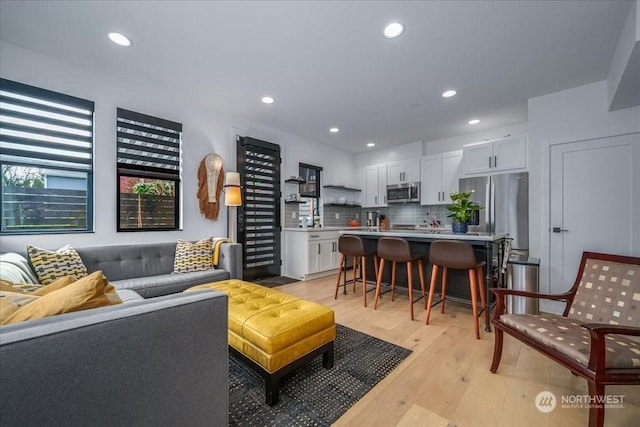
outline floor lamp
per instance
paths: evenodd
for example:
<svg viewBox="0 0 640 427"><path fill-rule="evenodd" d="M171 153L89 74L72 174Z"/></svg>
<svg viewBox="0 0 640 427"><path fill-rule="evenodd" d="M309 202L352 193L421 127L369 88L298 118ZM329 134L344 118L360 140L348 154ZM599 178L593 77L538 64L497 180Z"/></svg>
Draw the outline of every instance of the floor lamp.
<svg viewBox="0 0 640 427"><path fill-rule="evenodd" d="M240 179L240 174L237 172L227 172L225 175L225 206L227 206L228 236L232 241L237 241L236 212L236 207L241 206L242 202ZM231 212L233 213L233 217L231 216Z"/></svg>

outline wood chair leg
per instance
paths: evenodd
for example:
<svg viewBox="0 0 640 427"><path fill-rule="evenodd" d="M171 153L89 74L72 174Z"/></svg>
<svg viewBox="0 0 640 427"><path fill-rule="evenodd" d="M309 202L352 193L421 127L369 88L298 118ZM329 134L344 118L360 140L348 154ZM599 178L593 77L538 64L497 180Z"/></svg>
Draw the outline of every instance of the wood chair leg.
<svg viewBox="0 0 640 427"><path fill-rule="evenodd" d="M412 321L414 320L413 299L413 280L412 267L412 263L413 262L409 261L406 264L407 268L408 288L409 297L410 311L410 316Z"/></svg>
<svg viewBox="0 0 640 427"><path fill-rule="evenodd" d="M361 259L361 263L362 285L362 290L363 294L364 306L366 309L367 305L367 290L366 269L366 256L362 256Z"/></svg>
<svg viewBox="0 0 640 427"><path fill-rule="evenodd" d="M477 271L477 277L480 296L482 307L485 311L486 313L487 306L486 295L485 291L484 278L482 267L478 267L476 271Z"/></svg>
<svg viewBox="0 0 640 427"><path fill-rule="evenodd" d="M381 283L384 269L384 265L385 261L384 258L381 258L378 273L376 284L375 300L374 305L374 310L377 309L378 300L380 296L381 287Z"/></svg>
<svg viewBox="0 0 640 427"><path fill-rule="evenodd" d="M479 331L478 313L477 300L477 294L476 271L473 269L469 269L468 274L470 283L470 287L472 303L472 308L474 319L475 331L476 339L480 339Z"/></svg>
<svg viewBox="0 0 640 427"><path fill-rule="evenodd" d="M492 363L490 370L492 373L496 373L498 367L500 363L501 359L503 343L503 331L496 327L494 330L494 338L495 336L494 345L494 351Z"/></svg>
<svg viewBox="0 0 640 427"><path fill-rule="evenodd" d="M443 267L443 272L441 288L442 295L441 296L442 303L441 309L441 313L444 314L445 312L446 293L446 289L448 277L448 271L447 267Z"/></svg>
<svg viewBox="0 0 640 427"><path fill-rule="evenodd" d="M395 296L395 291L396 271L396 261L392 261L392 268L391 287L391 300L393 303Z"/></svg>
<svg viewBox="0 0 640 427"><path fill-rule="evenodd" d="M427 308L425 324L429 325L429 320L432 306L433 298L437 280L438 266L434 264L432 268L432 271L429 291L429 295L427 304Z"/></svg>
<svg viewBox="0 0 640 427"><path fill-rule="evenodd" d="M345 260L345 256L341 254L341 257L338 275L336 286L334 299L337 299L339 289L340 285L341 275L342 277L343 268Z"/></svg>
<svg viewBox="0 0 640 427"><path fill-rule="evenodd" d="M427 305L427 301L425 293L425 284L424 271L422 259L418 259L418 263L419 275L421 289L424 308L426 309Z"/></svg>
<svg viewBox="0 0 640 427"><path fill-rule="evenodd" d="M354 256L353 259L353 290L354 294L356 290L357 274L357 269L358 265L357 261L357 257Z"/></svg>
<svg viewBox="0 0 640 427"><path fill-rule="evenodd" d="M374 266L375 274L377 278L378 272L378 258L376 254L373 255Z"/></svg>
<svg viewBox="0 0 640 427"><path fill-rule="evenodd" d="M589 427L603 427L604 424L605 412L604 404L593 404L589 406ZM604 385L592 381L588 381L588 388L591 402L602 402L604 394Z"/></svg>

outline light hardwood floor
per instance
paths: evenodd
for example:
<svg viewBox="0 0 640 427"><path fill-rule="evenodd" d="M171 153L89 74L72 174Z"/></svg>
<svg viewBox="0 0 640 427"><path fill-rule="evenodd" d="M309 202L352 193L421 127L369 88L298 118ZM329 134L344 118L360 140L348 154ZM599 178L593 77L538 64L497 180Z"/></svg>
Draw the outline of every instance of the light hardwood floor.
<svg viewBox="0 0 640 427"><path fill-rule="evenodd" d="M505 334L505 340L502 360L496 375L489 371L493 349L493 332L485 332L481 322L481 340L475 340L470 307L447 301L446 314L441 314L439 305L432 310L430 326L424 324L425 311L421 301L414 305L416 320L410 321L407 293L397 293L395 301L391 302L389 293L383 296L377 310L373 309L373 292L368 293L368 307L364 308L360 283L354 295L350 286L348 295L339 294L338 299L334 299L336 275L278 287L282 291L329 306L335 311L336 322L412 350L412 354L341 417L334 426L455 426L459 427L474 426L543 426L582 427L587 425L588 409L561 407L561 396L581 396L587 394L587 381L572 375L569 371L542 355ZM610 395L623 395L623 407L607 409L605 425L620 427L640 426L640 386L608 386L605 391ZM533 399L542 391L552 391L560 403L552 412L546 414L537 410Z"/></svg>

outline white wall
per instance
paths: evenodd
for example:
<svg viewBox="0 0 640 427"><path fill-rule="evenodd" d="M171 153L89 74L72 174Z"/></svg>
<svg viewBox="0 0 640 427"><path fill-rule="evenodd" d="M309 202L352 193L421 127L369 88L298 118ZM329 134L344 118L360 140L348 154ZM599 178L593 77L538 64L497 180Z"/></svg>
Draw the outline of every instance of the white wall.
<svg viewBox="0 0 640 427"><path fill-rule="evenodd" d="M78 247L93 245L174 241L179 238L193 240L209 236L225 236L227 232L226 209L221 206L219 218L212 222L201 217L197 201L197 169L202 158L208 153L215 152L223 158L225 171L235 171L235 134L244 134L281 145L283 159L282 176L297 175L298 161L306 162L323 166L328 173L353 177L354 155L332 147L313 143L299 137L249 123L221 112L201 108L168 88L156 86L146 81L135 81L125 75L109 75L78 67L8 44L0 42L0 77L95 101L95 233L16 236L3 236L0 242L0 251L24 250L27 243L53 249L68 243ZM115 127L117 106L183 123L183 193L184 207L182 231L147 232L116 232L116 138Z"/></svg>
<svg viewBox="0 0 640 427"><path fill-rule="evenodd" d="M529 99L528 110L530 166L530 251L532 256L541 257L540 288L541 292L549 292L548 248L549 243L549 146L555 144L640 132L640 107L634 107L611 112L608 111L608 97L606 80L536 98Z"/></svg>

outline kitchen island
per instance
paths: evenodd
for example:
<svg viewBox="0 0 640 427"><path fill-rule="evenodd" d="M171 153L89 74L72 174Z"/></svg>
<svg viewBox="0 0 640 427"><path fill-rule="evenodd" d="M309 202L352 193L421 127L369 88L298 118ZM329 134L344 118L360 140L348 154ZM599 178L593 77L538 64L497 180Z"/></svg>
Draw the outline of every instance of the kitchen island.
<svg viewBox="0 0 640 427"><path fill-rule="evenodd" d="M339 233L359 236L364 240L377 240L381 237L400 237L409 241L412 251L423 254L428 259L430 243L437 240L459 240L468 243L474 247L477 260L486 260L485 275L485 285L488 304L493 300L492 293L488 290L492 287L502 286L499 270L503 260L503 250L505 239L509 236L505 233L498 234L480 233L455 234L450 230L437 228L415 227L355 227L348 229L341 229ZM447 290L447 299L470 303L470 295L467 271L451 270L448 275ZM397 285L406 287L406 273L403 274L404 269L398 269L397 276ZM425 265L425 281L428 288L431 276L431 269ZM485 331L491 331L489 319L489 310L485 310ZM372 267L367 270L367 277L376 277ZM388 268L382 281L389 281L390 272Z"/></svg>

